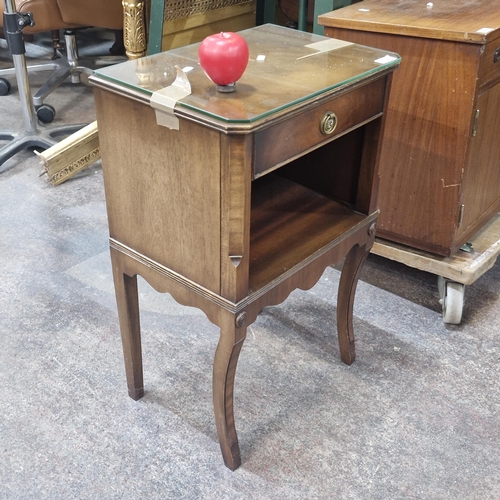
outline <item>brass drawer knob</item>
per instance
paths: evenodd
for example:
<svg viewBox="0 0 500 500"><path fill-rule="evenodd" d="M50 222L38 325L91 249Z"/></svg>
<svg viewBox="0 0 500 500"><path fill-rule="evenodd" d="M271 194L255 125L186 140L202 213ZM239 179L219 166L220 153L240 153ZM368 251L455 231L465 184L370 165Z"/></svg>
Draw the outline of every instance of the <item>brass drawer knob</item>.
<svg viewBox="0 0 500 500"><path fill-rule="evenodd" d="M335 129L337 124L337 119L336 114L331 111L326 111L321 121L320 126L320 130L323 135L328 135L332 133Z"/></svg>

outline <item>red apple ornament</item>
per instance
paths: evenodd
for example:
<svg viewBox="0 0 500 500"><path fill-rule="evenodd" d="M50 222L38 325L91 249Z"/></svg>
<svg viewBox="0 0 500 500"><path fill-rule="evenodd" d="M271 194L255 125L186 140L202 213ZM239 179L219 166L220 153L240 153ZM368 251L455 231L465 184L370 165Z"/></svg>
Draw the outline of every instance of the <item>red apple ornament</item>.
<svg viewBox="0 0 500 500"><path fill-rule="evenodd" d="M237 33L229 32L223 32L206 37L203 41L199 48L198 54L200 63L207 76L217 85L217 90L224 92L232 92L235 88L235 82L240 79L246 69L249 57L249 51L248 46L244 38Z"/></svg>

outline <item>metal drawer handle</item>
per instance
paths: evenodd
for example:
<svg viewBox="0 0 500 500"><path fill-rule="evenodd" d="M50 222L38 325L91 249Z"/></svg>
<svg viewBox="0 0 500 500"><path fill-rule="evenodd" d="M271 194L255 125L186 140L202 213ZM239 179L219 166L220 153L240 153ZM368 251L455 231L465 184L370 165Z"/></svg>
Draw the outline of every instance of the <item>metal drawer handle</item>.
<svg viewBox="0 0 500 500"><path fill-rule="evenodd" d="M331 111L326 111L321 121L320 126L320 130L323 135L328 135L332 133L335 129L337 125L337 119L336 114Z"/></svg>
<svg viewBox="0 0 500 500"><path fill-rule="evenodd" d="M495 63L499 61L500 59L500 48L498 48L494 53L493 58L493 62Z"/></svg>

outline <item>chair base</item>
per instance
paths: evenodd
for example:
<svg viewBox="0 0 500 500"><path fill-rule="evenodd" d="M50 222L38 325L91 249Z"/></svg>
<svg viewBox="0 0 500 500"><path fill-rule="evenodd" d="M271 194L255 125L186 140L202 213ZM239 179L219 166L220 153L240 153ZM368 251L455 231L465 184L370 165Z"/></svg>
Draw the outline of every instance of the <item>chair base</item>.
<svg viewBox="0 0 500 500"><path fill-rule="evenodd" d="M109 65L118 63L128 60L123 56L102 56L94 58L86 58L85 61L79 59L76 42L75 30L66 30L64 34L66 50L66 57L57 51L58 58L49 62L37 64L27 65L27 69L28 73L43 71L54 71L49 79L33 96L33 103L37 109L42 105L45 98L69 78L71 83L79 84L81 80L79 75L83 73L89 75L94 71L90 68L80 63L87 62L93 67ZM15 74L15 67L0 70L0 77L2 77Z"/></svg>
<svg viewBox="0 0 500 500"><path fill-rule="evenodd" d="M14 65L14 69L18 86L21 106L21 111L24 122L24 131L18 132L4 131L0 133L0 141L10 141L4 146L0 149L0 165L19 152L27 148L38 147L42 149L47 149L58 142L56 138L74 133L85 125L77 124L51 128L39 128L30 87L26 62L24 42L21 35L23 24L16 21L17 32L12 29L6 31L7 39L9 48L13 47L11 53ZM5 5L4 19L8 18L12 26L12 15L16 13L12 1L7 1ZM26 20L20 16L21 21ZM76 46L74 54L76 55Z"/></svg>
<svg viewBox="0 0 500 500"><path fill-rule="evenodd" d="M69 135L83 128L87 124L74 124L65 126L31 130L31 131L12 132L8 131L4 132L0 131L0 140L4 141L6 140L11 141L6 145L0 149L0 165L1 165L16 154L25 149L37 147L44 150L59 142L57 138ZM4 171L0 169L0 173Z"/></svg>

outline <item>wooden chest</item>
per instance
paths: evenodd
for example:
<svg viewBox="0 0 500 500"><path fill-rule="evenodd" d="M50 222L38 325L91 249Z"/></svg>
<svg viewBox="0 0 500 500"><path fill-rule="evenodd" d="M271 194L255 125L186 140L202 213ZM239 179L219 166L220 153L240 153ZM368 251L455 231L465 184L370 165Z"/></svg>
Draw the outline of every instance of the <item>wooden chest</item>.
<svg viewBox="0 0 500 500"><path fill-rule="evenodd" d="M445 0L430 2L411 0L366 0L360 3L319 16L319 21L328 36L396 52L403 58L400 68L394 77L381 155L379 205L381 211L377 236L440 255L452 255L500 209L500 0Z"/></svg>

